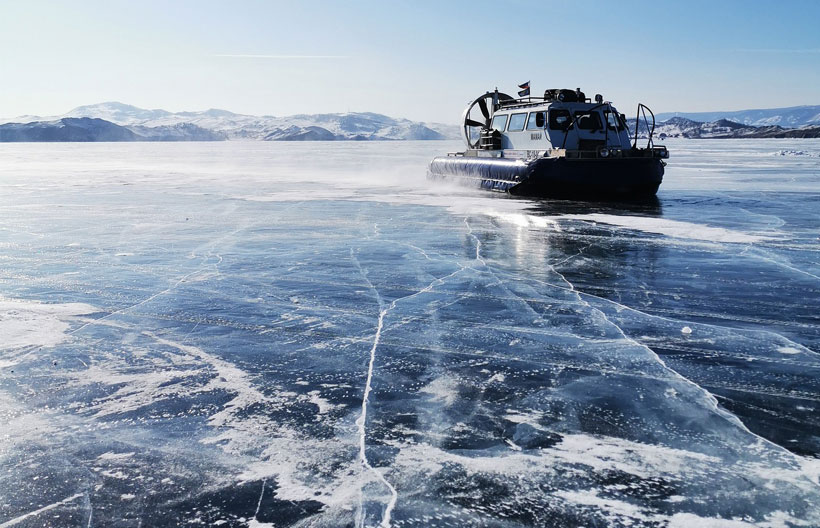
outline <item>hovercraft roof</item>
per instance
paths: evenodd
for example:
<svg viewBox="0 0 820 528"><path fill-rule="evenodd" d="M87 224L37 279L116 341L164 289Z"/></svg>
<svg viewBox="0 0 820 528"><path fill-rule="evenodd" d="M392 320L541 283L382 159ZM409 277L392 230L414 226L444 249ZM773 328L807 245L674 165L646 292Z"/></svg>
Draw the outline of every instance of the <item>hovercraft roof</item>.
<svg viewBox="0 0 820 528"><path fill-rule="evenodd" d="M499 99L496 110L519 106L558 102L571 103L592 103L578 87L574 90L570 89L559 89L558 88L545 90L543 98L535 97L525 97L516 99L510 98L509 100L503 99ZM601 95L596 95L596 102L602 102Z"/></svg>
<svg viewBox="0 0 820 528"><path fill-rule="evenodd" d="M587 102L585 94L578 87L576 90L566 89L549 89L545 91L544 96L545 101L577 102Z"/></svg>

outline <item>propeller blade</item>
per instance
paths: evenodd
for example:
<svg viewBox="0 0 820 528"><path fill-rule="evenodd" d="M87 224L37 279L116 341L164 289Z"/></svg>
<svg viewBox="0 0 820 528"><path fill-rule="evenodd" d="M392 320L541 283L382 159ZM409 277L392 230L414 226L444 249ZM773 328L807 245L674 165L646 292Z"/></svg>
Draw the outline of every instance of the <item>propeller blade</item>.
<svg viewBox="0 0 820 528"><path fill-rule="evenodd" d="M486 123L479 122L468 118L468 119L465 120L465 125L473 127L484 127Z"/></svg>
<svg viewBox="0 0 820 528"><path fill-rule="evenodd" d="M484 98L480 98L478 102L481 112L485 118L485 119L489 120L490 115L489 112L487 105Z"/></svg>

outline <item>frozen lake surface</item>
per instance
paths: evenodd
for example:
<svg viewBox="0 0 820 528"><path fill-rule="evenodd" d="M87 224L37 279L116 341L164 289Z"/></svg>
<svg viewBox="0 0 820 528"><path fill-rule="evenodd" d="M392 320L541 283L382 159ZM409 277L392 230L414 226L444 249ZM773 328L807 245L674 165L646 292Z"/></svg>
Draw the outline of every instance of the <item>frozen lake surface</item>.
<svg viewBox="0 0 820 528"><path fill-rule="evenodd" d="M426 164L436 154L462 148L452 142L364 143L1 144L0 158L0 527L343 526L596 526L820 527L820 140L681 140L667 141L672 157L656 202L629 205L522 199L467 188L434 186L425 179Z"/></svg>

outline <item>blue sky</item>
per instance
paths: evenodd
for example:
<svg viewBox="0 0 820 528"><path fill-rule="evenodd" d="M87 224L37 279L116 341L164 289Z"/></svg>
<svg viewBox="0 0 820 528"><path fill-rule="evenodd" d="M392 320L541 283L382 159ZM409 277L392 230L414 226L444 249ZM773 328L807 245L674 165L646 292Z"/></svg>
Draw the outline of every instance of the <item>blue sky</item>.
<svg viewBox="0 0 820 528"><path fill-rule="evenodd" d="M426 121L456 122L467 100L495 87L512 94L517 84L530 79L535 94L552 87L580 87L590 95L599 92L629 114L639 100L657 112L727 110L820 104L820 1L763 2L718 0L676 2L598 1L437 1L421 0L321 2L235 1L94 1L57 2L0 0L0 116L61 114L78 105L114 100L149 108L163 108L174 111L222 108L241 113L280 115L327 112L371 111Z"/></svg>

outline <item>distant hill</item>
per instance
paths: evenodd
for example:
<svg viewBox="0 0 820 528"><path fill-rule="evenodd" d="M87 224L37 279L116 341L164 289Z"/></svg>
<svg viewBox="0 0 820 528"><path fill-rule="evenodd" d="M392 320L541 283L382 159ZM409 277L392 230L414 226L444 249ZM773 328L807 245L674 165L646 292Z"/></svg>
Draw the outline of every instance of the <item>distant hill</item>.
<svg viewBox="0 0 820 528"><path fill-rule="evenodd" d="M700 122L713 122L724 119L737 123L758 127L765 126L780 126L786 128L796 128L813 125L820 125L820 106L798 106L794 107L732 111L698 112L694 113L678 112L670 113L660 113L655 116L658 122L667 121L674 117L678 117Z"/></svg>
<svg viewBox="0 0 820 528"><path fill-rule="evenodd" d="M217 109L194 112L171 112L160 109L149 110L117 102L106 102L93 105L80 106L61 116L44 117L26 116L25 120L30 126L33 122L52 123L65 119L91 118L105 121L132 131L138 138L130 140L194 140L245 139L275 141L349 140L439 140L459 137L458 127L449 125L421 123L374 113L364 112L286 116L282 117L245 115Z"/></svg>

